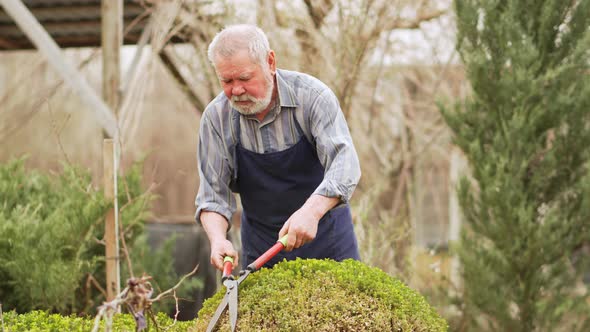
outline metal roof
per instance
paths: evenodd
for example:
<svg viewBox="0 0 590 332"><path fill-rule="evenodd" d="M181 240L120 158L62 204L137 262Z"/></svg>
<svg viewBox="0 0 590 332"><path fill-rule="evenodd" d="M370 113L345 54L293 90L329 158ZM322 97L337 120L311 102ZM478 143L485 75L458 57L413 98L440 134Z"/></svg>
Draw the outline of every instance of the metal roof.
<svg viewBox="0 0 590 332"><path fill-rule="evenodd" d="M23 4L27 7L60 47L97 47L101 45L101 0L22 0ZM149 9L145 7L145 0L123 0L124 8L123 20L124 24L124 44L134 44L138 41L142 31L147 22ZM0 50L34 49L34 46L6 12L0 7Z"/></svg>

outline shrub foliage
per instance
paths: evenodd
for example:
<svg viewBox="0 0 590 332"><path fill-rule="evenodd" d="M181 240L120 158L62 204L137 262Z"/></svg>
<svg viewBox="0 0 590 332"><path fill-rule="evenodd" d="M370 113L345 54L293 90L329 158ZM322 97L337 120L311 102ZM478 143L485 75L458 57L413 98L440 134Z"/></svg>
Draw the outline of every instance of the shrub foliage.
<svg viewBox="0 0 590 332"><path fill-rule="evenodd" d="M406 286L399 280L391 277L379 269L370 267L358 261L348 260L339 263L331 260L306 260L298 259L294 261L284 261L269 269L264 268L252 274L240 285L237 328L241 331L427 331L431 332L447 330L447 324L424 299L420 294ZM225 293L224 288L205 302L199 313L196 326L196 331L204 331ZM218 327L222 332L229 329L227 310L222 316Z"/></svg>
<svg viewBox="0 0 590 332"><path fill-rule="evenodd" d="M5 309L13 309L20 313L38 309L64 314L90 312L105 299L101 292L89 281L90 275L100 286L105 284L104 246L101 242L104 232L104 216L111 205L104 197L101 190L94 187L89 173L73 166L65 165L61 174L50 175L35 171L26 171L23 159L17 159L0 166L0 299ZM173 269L173 259L169 242L160 251L149 252L143 225L153 196L148 192L143 192L141 186L141 166L137 163L119 183L120 221L124 230L124 239L129 251L135 275L146 273L154 277L154 284L164 290L174 285L179 279ZM130 275L126 264L122 263L122 282ZM159 258L157 269L145 270L145 266L154 268L153 257ZM193 282L185 285L183 292L199 285Z"/></svg>
<svg viewBox="0 0 590 332"><path fill-rule="evenodd" d="M590 93L590 1L509 0L454 0L457 17L457 49L464 64L474 94L455 110L443 110L444 118L454 134L454 141L470 162L472 179L463 179L457 190L464 218L464 228L458 253L462 264L463 292L463 306L467 328L476 331L551 331L574 322L579 330L588 331L590 326L572 317L588 318L587 295L575 288L588 255L578 255L578 250L590 242L590 218L588 212ZM567 331L578 330L572 326Z"/></svg>
<svg viewBox="0 0 590 332"><path fill-rule="evenodd" d="M88 332L93 330L95 320L91 317L78 317L74 315L64 316L57 314L51 314L45 311L33 311L23 314L18 314L13 311L4 313L3 318L5 331L18 332L60 332L64 331L73 332ZM188 331L194 323L189 321L187 322L174 321L163 313L159 313L155 318L159 328L156 328L152 321L148 321L148 327L146 331L164 331L173 332ZM132 315L128 314L116 314L112 323L111 330L116 332L123 331L128 332L136 330L135 321ZM103 320L100 325L99 331L105 331L105 324Z"/></svg>

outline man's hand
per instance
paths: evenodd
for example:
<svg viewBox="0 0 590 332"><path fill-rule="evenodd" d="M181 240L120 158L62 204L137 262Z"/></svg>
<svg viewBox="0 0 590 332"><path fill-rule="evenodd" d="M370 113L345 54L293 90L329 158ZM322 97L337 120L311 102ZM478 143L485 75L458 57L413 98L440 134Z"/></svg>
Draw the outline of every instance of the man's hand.
<svg viewBox="0 0 590 332"><path fill-rule="evenodd" d="M319 218L308 210L305 205L295 212L285 223L279 233L279 238L283 237L286 234L288 234L287 244L285 248L286 251L291 251L294 249L298 248L307 243L312 241L317 235L318 224L321 216Z"/></svg>
<svg viewBox="0 0 590 332"><path fill-rule="evenodd" d="M201 223L209 239L211 247L211 252L210 261L213 266L220 270L223 270L223 260L225 256L231 256L234 260L233 266L238 266L239 262L238 254L233 245L226 237L228 226L228 221L221 215L215 212L202 211L200 217Z"/></svg>
<svg viewBox="0 0 590 332"><path fill-rule="evenodd" d="M325 213L338 204L340 198L327 197L319 195L312 195L301 208L296 211L285 223L279 233L279 238L283 237L286 234L288 234L287 244L285 248L286 251L291 251L302 246L316 238L319 222Z"/></svg>
<svg viewBox="0 0 590 332"><path fill-rule="evenodd" d="M211 243L211 252L210 261L213 266L219 270L223 270L223 261L224 257L229 256L233 258L233 267L238 266L239 262L239 256L237 252L234 248L232 243L226 239L221 239Z"/></svg>

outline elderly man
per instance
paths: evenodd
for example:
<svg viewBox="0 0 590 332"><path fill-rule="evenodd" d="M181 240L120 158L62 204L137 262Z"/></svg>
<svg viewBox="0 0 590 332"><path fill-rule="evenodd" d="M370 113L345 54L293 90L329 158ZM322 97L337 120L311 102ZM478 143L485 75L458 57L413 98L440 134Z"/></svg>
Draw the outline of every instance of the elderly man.
<svg viewBox="0 0 590 332"><path fill-rule="evenodd" d="M208 56L214 67L223 90L206 108L201 120L198 155L200 186L196 199L196 220L201 223L209 239L211 247L211 264L221 270L224 256L231 256L238 265L238 254L227 236L232 215L236 209L236 201L232 192L239 193L243 210L241 219L242 261L243 266L250 264L284 235L288 234L286 249L266 264L267 268L284 259L307 258L360 259L348 202L360 178L359 161L346 123L334 93L318 79L302 73L277 69L274 51L270 49L268 39L262 30L253 25L232 25L217 34L209 46Z"/></svg>

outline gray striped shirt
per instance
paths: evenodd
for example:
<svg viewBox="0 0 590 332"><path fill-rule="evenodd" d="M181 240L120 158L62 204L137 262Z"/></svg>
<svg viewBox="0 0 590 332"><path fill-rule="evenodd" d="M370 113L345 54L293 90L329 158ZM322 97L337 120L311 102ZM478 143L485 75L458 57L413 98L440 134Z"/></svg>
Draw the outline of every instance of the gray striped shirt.
<svg viewBox="0 0 590 332"><path fill-rule="evenodd" d="M198 222L202 210L220 213L229 221L236 210L236 200L230 188L237 175L235 149L239 132L239 142L243 148L258 153L267 153L285 150L299 142L303 134L316 149L318 157L325 170L324 179L313 193L329 197L339 197L343 203L349 200L359 180L361 174L359 162L346 122L335 95L326 85L314 77L293 71L277 70L276 75L279 100L278 105L267 114L262 122L252 116L245 116L232 109L224 93L219 94L206 108L201 119L199 136L198 159L200 186L195 202L197 209L195 218ZM303 132L299 132L298 125Z"/></svg>

